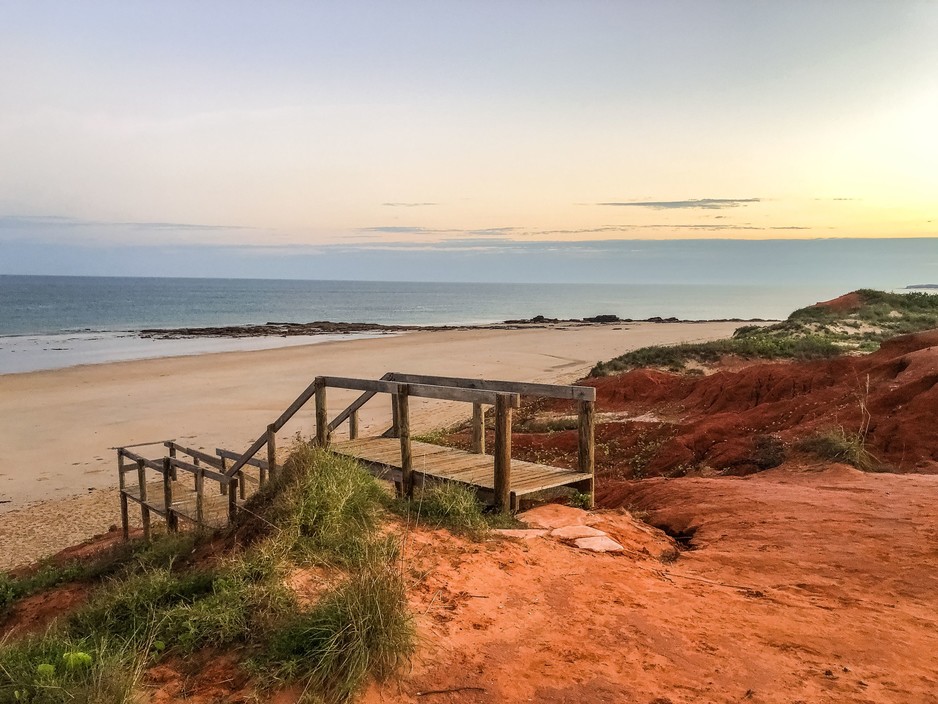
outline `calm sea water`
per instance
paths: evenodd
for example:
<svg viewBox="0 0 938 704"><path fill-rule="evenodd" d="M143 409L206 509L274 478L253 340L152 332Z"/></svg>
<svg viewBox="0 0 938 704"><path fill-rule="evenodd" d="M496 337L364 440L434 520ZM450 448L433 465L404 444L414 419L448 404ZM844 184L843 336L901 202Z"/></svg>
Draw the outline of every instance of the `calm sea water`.
<svg viewBox="0 0 938 704"><path fill-rule="evenodd" d="M803 286L487 284L271 280L0 276L0 373L56 368L77 364L242 349L253 349L327 341L335 336L303 338L208 339L160 341L140 339L135 333L139 329L314 321L318 320L434 325L484 323L541 315L571 319L610 313L624 318L675 317L686 319L743 318L785 318L793 309L841 294L844 290L825 285Z"/></svg>

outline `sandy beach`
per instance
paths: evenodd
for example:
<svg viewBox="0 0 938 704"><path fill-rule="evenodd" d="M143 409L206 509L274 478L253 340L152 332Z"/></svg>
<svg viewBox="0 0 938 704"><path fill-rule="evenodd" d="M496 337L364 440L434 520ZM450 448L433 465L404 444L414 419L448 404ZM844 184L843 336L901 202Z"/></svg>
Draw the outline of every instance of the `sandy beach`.
<svg viewBox="0 0 938 704"><path fill-rule="evenodd" d="M318 374L373 377L392 371L566 383L583 376L596 362L645 345L720 338L731 334L738 322L661 324L645 323L577 327L563 326L524 330L468 330L410 333L376 339L341 341L306 346L82 366L49 371L0 376L0 502L0 570L46 555L105 530L118 521L115 446L174 438L199 448L243 450ZM469 410L459 404L414 403L413 423L417 432L464 418ZM389 399L378 397L361 410L362 433L383 430L391 416ZM313 426L312 407L303 410L281 433L284 439L298 433L309 435ZM355 394L335 392L328 397L330 417L342 409Z"/></svg>

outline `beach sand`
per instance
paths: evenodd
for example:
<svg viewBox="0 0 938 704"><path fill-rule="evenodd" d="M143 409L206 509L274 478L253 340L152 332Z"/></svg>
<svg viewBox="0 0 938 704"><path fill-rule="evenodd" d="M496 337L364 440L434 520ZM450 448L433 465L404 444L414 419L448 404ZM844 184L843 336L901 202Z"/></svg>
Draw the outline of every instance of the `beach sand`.
<svg viewBox="0 0 938 704"><path fill-rule="evenodd" d="M569 383L581 377L597 362L641 346L728 337L739 323L715 323L639 323L577 327L565 325L533 329L414 332L375 339L339 341L306 346L113 363L0 376L0 519L0 569L24 564L104 531L118 522L116 455L112 447L174 438L187 445L213 452L216 446L242 452L318 374L376 378L389 371L531 381ZM467 418L469 406L414 399L412 423L415 433ZM361 433L382 432L390 423L390 400L380 395L360 411ZM313 431L313 409L310 403L281 432L282 449L296 432L308 437ZM330 418L340 411L357 393L330 390L328 401Z"/></svg>

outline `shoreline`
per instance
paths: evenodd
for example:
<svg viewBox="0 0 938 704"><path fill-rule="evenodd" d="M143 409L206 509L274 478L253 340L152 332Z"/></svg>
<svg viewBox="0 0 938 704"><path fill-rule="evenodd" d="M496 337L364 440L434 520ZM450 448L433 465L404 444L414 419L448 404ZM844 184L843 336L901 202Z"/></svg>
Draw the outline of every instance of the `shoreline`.
<svg viewBox="0 0 938 704"><path fill-rule="evenodd" d="M319 374L374 378L391 371L565 384L582 377L596 362L641 346L721 338L731 335L737 323L689 324L634 324L501 330L422 331L364 339L349 339L247 352L230 352L89 365L0 376L0 500L11 502L0 506L0 569L29 561L105 530L118 521L116 459L111 447L174 438L213 453L216 446L241 451ZM470 412L464 405L415 399L412 410L413 432L421 432L462 420ZM360 428L362 435L384 431L390 418L390 402L379 397L361 409ZM305 409L283 429L284 451L296 433L311 434L313 409ZM336 391L327 398L330 417L337 413L358 394Z"/></svg>
<svg viewBox="0 0 938 704"><path fill-rule="evenodd" d="M390 324L365 322L317 321L305 323L283 322L268 322L263 324L249 325L216 326L142 329L133 334L146 339L186 339L202 337L215 338L233 338L274 336L285 337L304 335L311 336L332 334L451 331L456 330L504 330L545 328L558 325L579 326L642 323L675 323L696 324L719 323L760 323L779 322L773 319L757 318L684 319L655 316L643 319L621 318L611 313L581 318L550 318L540 315L525 319L511 319L498 322L469 324L454 323L435 325L411 324Z"/></svg>
<svg viewBox="0 0 938 704"><path fill-rule="evenodd" d="M319 321L304 323L269 322L264 324L202 327L154 328L131 331L85 331L31 335L0 335L0 377L42 371L52 371L89 365L276 349L341 341L372 339L414 332L488 331L571 329L642 324L682 324L699 326L728 323L740 325L776 322L762 318L727 318L707 320L684 320L672 317L664 318L657 316L640 320L609 315L600 315L579 319L549 318L539 315L532 318L473 324L413 325Z"/></svg>

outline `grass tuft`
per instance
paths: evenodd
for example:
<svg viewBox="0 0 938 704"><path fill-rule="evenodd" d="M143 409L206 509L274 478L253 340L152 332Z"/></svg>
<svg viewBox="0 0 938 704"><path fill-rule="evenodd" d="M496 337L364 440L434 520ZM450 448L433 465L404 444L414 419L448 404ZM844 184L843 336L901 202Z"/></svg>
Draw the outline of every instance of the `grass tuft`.
<svg viewBox="0 0 938 704"><path fill-rule="evenodd" d="M277 507L274 522L281 530L281 536L295 556L306 560L342 563L353 563L361 557L365 548L377 530L386 496L385 492L370 473L357 460L339 456L308 445L301 445L294 450L285 466L285 483L283 496Z"/></svg>
<svg viewBox="0 0 938 704"><path fill-rule="evenodd" d="M851 433L846 431L841 427L822 432L801 441L797 444L798 449L815 454L824 459L842 462L853 466L863 471L878 471L881 467L879 460L867 449L864 436L860 433Z"/></svg>
<svg viewBox="0 0 938 704"><path fill-rule="evenodd" d="M268 656L276 678L290 680L300 678L307 680L307 688L331 702L346 702L360 690L368 677L384 681L409 659L415 647L415 629L408 611L403 577L387 546L371 547L364 563L333 591L327 594L310 610L299 615L272 640Z"/></svg>

